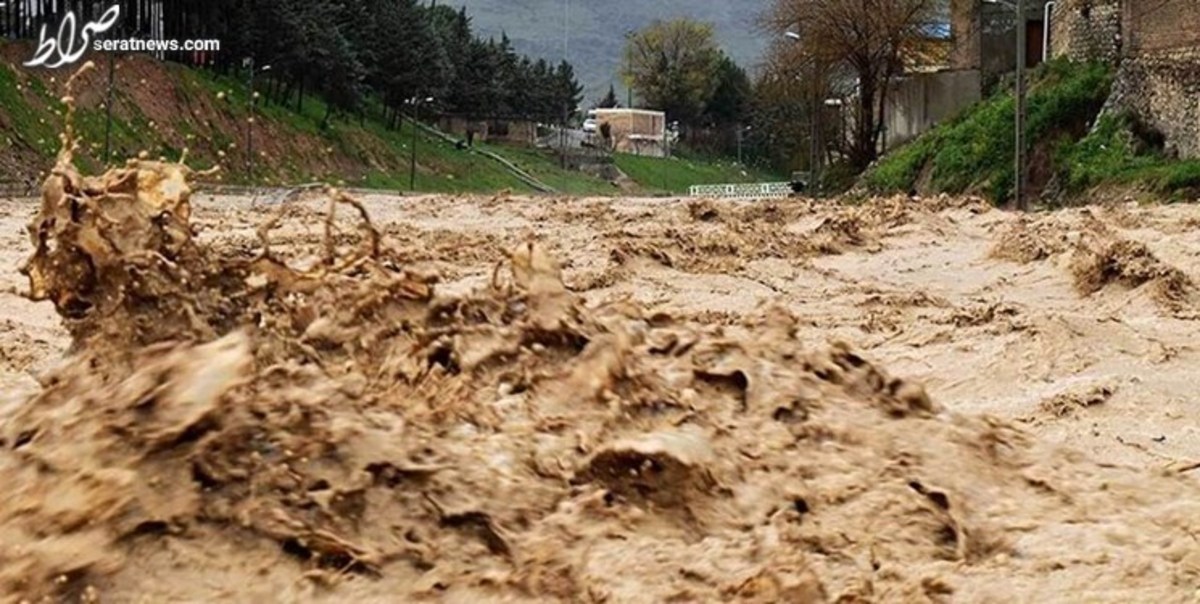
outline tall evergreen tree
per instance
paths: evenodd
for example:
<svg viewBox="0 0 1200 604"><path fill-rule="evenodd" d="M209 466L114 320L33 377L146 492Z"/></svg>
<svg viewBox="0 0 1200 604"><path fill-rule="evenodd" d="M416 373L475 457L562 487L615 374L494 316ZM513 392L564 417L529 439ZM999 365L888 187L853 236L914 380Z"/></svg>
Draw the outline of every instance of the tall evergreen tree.
<svg viewBox="0 0 1200 604"><path fill-rule="evenodd" d="M493 41L477 37L467 11L421 0L113 0L122 7L116 35L147 38L158 35L173 39L210 38L222 41L220 53L173 53L167 59L201 64L244 78L251 60L269 100L300 107L305 94L319 94L329 106L326 122L342 114L361 112L366 96L376 98L395 121L404 110L407 99L435 97L439 110L477 118L506 116L556 120L579 103L581 90L569 64L553 67L544 60L534 61L517 53L506 34ZM0 4L0 35L23 38L36 37L42 21L51 26L72 9L81 20L94 20L103 4L88 0L20 0Z"/></svg>
<svg viewBox="0 0 1200 604"><path fill-rule="evenodd" d="M610 84L609 90L597 106L598 108L607 109L616 108L620 106L619 100L617 98L614 86Z"/></svg>

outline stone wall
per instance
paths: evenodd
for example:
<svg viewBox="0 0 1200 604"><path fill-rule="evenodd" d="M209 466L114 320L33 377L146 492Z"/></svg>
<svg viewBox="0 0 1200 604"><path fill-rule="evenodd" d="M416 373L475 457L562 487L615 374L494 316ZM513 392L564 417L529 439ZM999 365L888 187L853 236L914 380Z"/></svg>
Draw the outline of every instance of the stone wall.
<svg viewBox="0 0 1200 604"><path fill-rule="evenodd" d="M1123 106L1132 110L1147 123L1165 136L1168 151L1184 157L1200 157L1200 0L1135 0L1127 3L1124 10L1125 54L1118 79L1118 92Z"/></svg>
<svg viewBox="0 0 1200 604"><path fill-rule="evenodd" d="M1118 106L1130 110L1155 130L1163 134L1168 154L1191 158L1200 157L1200 54L1194 53L1188 58L1160 58L1127 60L1122 66L1117 85Z"/></svg>
<svg viewBox="0 0 1200 604"><path fill-rule="evenodd" d="M1125 8L1125 25L1130 53L1134 55L1146 55L1168 53L1187 49L1196 50L1200 45L1200 3L1195 0L1127 0Z"/></svg>
<svg viewBox="0 0 1200 604"><path fill-rule="evenodd" d="M1122 48L1122 6L1120 0L1060 0L1056 5L1053 13L1051 31L1051 55L1055 57L1066 56L1075 61L1099 60L1114 63L1118 62Z"/></svg>
<svg viewBox="0 0 1200 604"><path fill-rule="evenodd" d="M1131 111L1148 126L1163 134L1168 152L1185 157L1200 157L1200 0L1060 0L1055 11L1051 33L1051 48L1054 56L1065 56L1075 60L1101 60L1120 66L1110 107Z"/></svg>
<svg viewBox="0 0 1200 604"><path fill-rule="evenodd" d="M953 45L950 56L951 69L962 70L980 69L981 65L981 56L980 37L982 24L981 19L981 12L982 4L977 0L951 0L950 7L951 31Z"/></svg>

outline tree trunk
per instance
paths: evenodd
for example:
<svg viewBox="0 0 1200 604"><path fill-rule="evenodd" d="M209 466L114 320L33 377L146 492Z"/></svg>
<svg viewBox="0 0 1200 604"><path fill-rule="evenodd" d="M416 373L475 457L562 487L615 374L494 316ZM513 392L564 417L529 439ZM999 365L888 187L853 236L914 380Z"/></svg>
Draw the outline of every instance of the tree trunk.
<svg viewBox="0 0 1200 604"><path fill-rule="evenodd" d="M885 127L887 116L887 108L888 90L892 79L891 70L884 74L882 85L879 90L878 117L874 134L872 141L872 150L879 150L882 138L886 148L886 136ZM872 158L872 161L878 157L877 151Z"/></svg>
<svg viewBox="0 0 1200 604"><path fill-rule="evenodd" d="M855 140L852 146L851 162L856 169L863 170L876 158L875 133L877 127L875 118L876 84L873 74L869 75L860 73L860 79L858 119L855 130Z"/></svg>

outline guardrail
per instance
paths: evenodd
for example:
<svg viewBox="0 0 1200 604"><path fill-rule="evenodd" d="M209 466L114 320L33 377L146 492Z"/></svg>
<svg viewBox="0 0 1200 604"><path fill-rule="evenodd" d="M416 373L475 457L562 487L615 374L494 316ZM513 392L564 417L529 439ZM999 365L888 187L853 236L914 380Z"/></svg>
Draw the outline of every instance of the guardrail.
<svg viewBox="0 0 1200 604"><path fill-rule="evenodd" d="M697 185L690 188L690 197L706 197L730 199L752 199L781 198L786 197L793 192L791 184L786 182L778 182L774 183L747 183L704 185Z"/></svg>

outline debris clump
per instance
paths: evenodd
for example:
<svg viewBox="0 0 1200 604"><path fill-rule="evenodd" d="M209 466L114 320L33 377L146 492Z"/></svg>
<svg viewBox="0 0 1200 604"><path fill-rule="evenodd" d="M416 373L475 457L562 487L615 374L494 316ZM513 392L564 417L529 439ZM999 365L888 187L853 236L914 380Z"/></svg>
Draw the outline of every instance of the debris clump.
<svg viewBox="0 0 1200 604"><path fill-rule="evenodd" d="M1026 217L1021 217L1005 229L989 252L991 258L1025 264L1048 259L1066 251L1069 246L1065 231L1061 224L1047 219L1033 220Z"/></svg>
<svg viewBox="0 0 1200 604"><path fill-rule="evenodd" d="M1149 285L1153 298L1167 309L1179 312L1191 305L1194 294L1195 286L1191 279L1177 268L1161 261L1143 243L1122 239L1112 239L1078 247L1072 260L1071 269L1076 289L1083 295L1092 295L1113 283L1130 289Z"/></svg>

